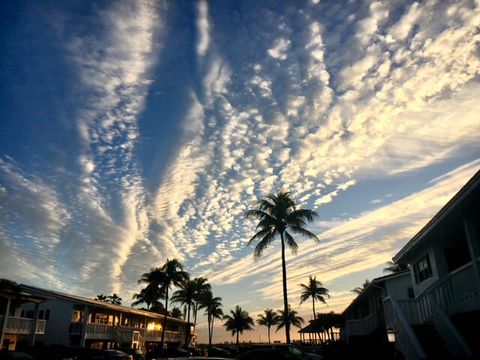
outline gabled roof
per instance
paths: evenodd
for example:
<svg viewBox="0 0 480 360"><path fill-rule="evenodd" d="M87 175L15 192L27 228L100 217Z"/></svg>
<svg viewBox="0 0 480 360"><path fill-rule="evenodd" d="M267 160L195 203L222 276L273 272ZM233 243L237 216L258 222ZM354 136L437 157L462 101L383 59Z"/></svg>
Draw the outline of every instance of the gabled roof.
<svg viewBox="0 0 480 360"><path fill-rule="evenodd" d="M424 237L428 234L444 219L450 214L472 194L480 189L480 170L454 195L455 196L446 203L440 210L417 234L393 257L393 261L396 262L401 263L404 256L412 250L415 246L421 242Z"/></svg>
<svg viewBox="0 0 480 360"><path fill-rule="evenodd" d="M40 296L47 296L51 299L53 298L57 298L77 303L94 306L100 308L107 309L115 311L148 317L154 319L163 319L164 315L144 310L136 309L130 307L119 305L115 305L104 302L97 300L76 295L69 294L56 291L39 288L22 284L21 283L20 287L25 290ZM187 323L184 320L168 316L167 315L167 319L178 322Z"/></svg>
<svg viewBox="0 0 480 360"><path fill-rule="evenodd" d="M374 289L381 289L385 292L385 289L380 287L385 281L389 280L403 276L409 276L409 269L402 271L382 276L374 279L370 281L369 285L347 306L342 313L344 315L358 303L362 299L367 297L367 295L371 293Z"/></svg>

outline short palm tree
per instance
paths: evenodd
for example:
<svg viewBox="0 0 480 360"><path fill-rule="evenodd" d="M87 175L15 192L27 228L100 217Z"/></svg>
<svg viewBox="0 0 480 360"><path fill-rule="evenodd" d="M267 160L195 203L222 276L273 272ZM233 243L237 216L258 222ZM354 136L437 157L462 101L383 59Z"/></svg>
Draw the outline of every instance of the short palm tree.
<svg viewBox="0 0 480 360"><path fill-rule="evenodd" d="M298 248L298 245L289 231L299 234L307 238L312 238L318 241L317 236L305 228L306 224L318 216L315 211L307 209L298 209L289 191L281 191L276 195L270 194L266 198L259 201L256 209L248 210L245 215L248 218L255 218L259 220L254 236L249 240L248 245L255 241L259 240L254 251L254 257L260 257L267 246L279 235L281 242L282 278L284 306L284 312L288 313L287 278L285 256L285 247L288 246L295 254ZM287 317L285 325L286 342L290 344L290 327L289 320Z"/></svg>
<svg viewBox="0 0 480 360"><path fill-rule="evenodd" d="M302 289L300 305L301 304L306 301L310 298L312 298L313 316L313 320L316 320L315 301L317 300L325 304L326 304L326 298L330 298L328 289L324 288L321 282L316 280L316 277L309 276L309 282L307 285L303 284L299 284Z"/></svg>
<svg viewBox="0 0 480 360"><path fill-rule="evenodd" d="M266 309L265 311L264 309L264 314L260 314L258 315L258 319L256 320L257 324L262 326L266 326L268 330L268 340L269 344L271 341L270 334L271 326L278 325L280 321L280 317L274 310L270 309Z"/></svg>
<svg viewBox="0 0 480 360"><path fill-rule="evenodd" d="M134 294L132 298L136 300L130 305L135 306L145 303L147 305L147 309L150 310L154 307L157 308L160 303L159 300L163 298L163 293L160 288L156 285L152 283L148 285L144 288L138 293Z"/></svg>
<svg viewBox="0 0 480 360"><path fill-rule="evenodd" d="M392 261L389 261L385 264L388 266L383 269L383 272L390 273L395 273L403 271L409 268L407 266L406 264L402 264L396 263Z"/></svg>
<svg viewBox="0 0 480 360"><path fill-rule="evenodd" d="M232 332L232 336L236 334L236 344L239 345L239 334L243 334L243 331L248 331L253 330L254 323L252 318L249 316L248 312L243 310L238 304L235 309L230 311L231 315L226 315L222 318L225 320L224 326L226 326L226 330Z"/></svg>
<svg viewBox="0 0 480 360"><path fill-rule="evenodd" d="M213 336L214 320L216 319L220 319L223 317L222 302L221 304L222 298L218 297L213 297L212 291L205 291L199 300L199 308L205 308L205 315L207 316L208 326L209 346L211 346Z"/></svg>
<svg viewBox="0 0 480 360"><path fill-rule="evenodd" d="M116 293L112 293L114 294L110 295L107 297L108 299L107 301L114 305L121 305L122 299L123 298L119 297Z"/></svg>
<svg viewBox="0 0 480 360"><path fill-rule="evenodd" d="M179 285L179 290L175 291L171 297L171 301L186 306L187 310L187 323L190 324L190 319L191 309L194 305L194 299L197 287L195 281L191 280L187 278ZM185 342L185 346L189 345L188 344L189 338L189 332L190 326L187 326L186 331Z"/></svg>
<svg viewBox="0 0 480 360"><path fill-rule="evenodd" d="M183 314L180 308L176 307L175 307L170 311L170 315L175 318L181 319L183 316Z"/></svg>
<svg viewBox="0 0 480 360"><path fill-rule="evenodd" d="M277 331L288 324L292 325L296 327L301 328L303 323L304 323L304 319L302 317L298 316L298 312L288 307L288 313L286 313L282 310L279 310L280 315L279 316L280 320L276 330Z"/></svg>
<svg viewBox="0 0 480 360"><path fill-rule="evenodd" d="M357 287L351 290L354 294L360 295L370 284L370 281L367 279L365 279L365 280L361 287Z"/></svg>
<svg viewBox="0 0 480 360"><path fill-rule="evenodd" d="M108 296L103 294L99 294L95 299L96 300L104 302L109 302L108 300Z"/></svg>
<svg viewBox="0 0 480 360"><path fill-rule="evenodd" d="M183 266L178 260L174 259L169 260L167 259L166 263L160 268L151 269L149 273L144 273L139 281L141 283L151 284L159 288L163 294L162 296L165 300L165 310L168 314L169 290L172 286L179 286L189 275L183 270ZM163 322L160 348L163 349L167 317L165 315Z"/></svg>

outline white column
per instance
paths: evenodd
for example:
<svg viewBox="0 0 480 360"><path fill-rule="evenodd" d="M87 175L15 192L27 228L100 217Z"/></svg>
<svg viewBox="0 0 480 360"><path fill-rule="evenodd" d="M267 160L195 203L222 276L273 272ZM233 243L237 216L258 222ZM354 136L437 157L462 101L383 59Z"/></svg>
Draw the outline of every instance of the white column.
<svg viewBox="0 0 480 360"><path fill-rule="evenodd" d="M466 236L473 267L476 285L477 285L477 289L480 293L480 274L478 260L480 256L480 244L479 235L475 226L472 220L468 217L464 217L463 222Z"/></svg>
<svg viewBox="0 0 480 360"><path fill-rule="evenodd" d="M81 347L85 347L85 341L87 332L87 328L89 316L89 309L87 305L84 306L83 317L82 331L81 334L80 345Z"/></svg>
<svg viewBox="0 0 480 360"><path fill-rule="evenodd" d="M32 323L31 329L30 330L30 334L29 345L32 346L34 345L35 341L37 325L38 321L39 311L39 305L41 305L37 303L35 304L34 313L34 317Z"/></svg>
<svg viewBox="0 0 480 360"><path fill-rule="evenodd" d="M10 310L11 299L7 297L7 301L5 314L3 319L3 323L1 324L0 331L0 350L1 350L3 346L4 336L6 332L6 329L7 321Z"/></svg>

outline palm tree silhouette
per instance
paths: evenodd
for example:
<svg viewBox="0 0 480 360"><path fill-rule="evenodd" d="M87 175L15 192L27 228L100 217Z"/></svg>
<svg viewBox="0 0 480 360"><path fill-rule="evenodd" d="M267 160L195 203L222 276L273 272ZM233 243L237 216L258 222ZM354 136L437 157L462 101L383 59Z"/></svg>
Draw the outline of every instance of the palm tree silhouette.
<svg viewBox="0 0 480 360"><path fill-rule="evenodd" d="M388 266L383 269L383 272L390 273L395 273L403 271L408 269L408 267L406 264L402 264L396 263L392 261L389 261L385 264Z"/></svg>
<svg viewBox="0 0 480 360"><path fill-rule="evenodd" d="M172 285L179 286L189 275L183 270L183 266L178 260L174 259L168 260L166 262L161 268L153 268L150 272L142 274L139 283L151 284L159 288L165 300L165 311L168 315L169 290ZM167 316L164 316L162 330L160 348L163 350Z"/></svg>
<svg viewBox="0 0 480 360"><path fill-rule="evenodd" d="M114 305L121 305L122 299L123 298L119 297L116 293L112 293L114 294L108 296L107 299L108 299L107 301Z"/></svg>
<svg viewBox="0 0 480 360"><path fill-rule="evenodd" d="M108 296L103 294L99 294L95 299L96 300L104 302L109 302L108 297Z"/></svg>
<svg viewBox="0 0 480 360"><path fill-rule="evenodd" d="M360 295L370 284L370 281L367 279L365 279L365 280L361 287L357 287L351 290L354 294Z"/></svg>
<svg viewBox="0 0 480 360"><path fill-rule="evenodd" d="M268 342L271 343L270 334L270 332L271 326L278 325L280 321L280 317L274 310L270 309L266 309L265 311L264 309L264 314L260 314L258 315L258 319L256 320L257 324L262 326L266 326L268 330Z"/></svg>
<svg viewBox="0 0 480 360"><path fill-rule="evenodd" d="M206 278L202 277L197 277L199 278L194 278L193 281L194 282L196 287L194 296L193 313L194 318L193 322L196 323L197 321L197 313L200 302L204 293L210 291L211 293L211 285L206 281L208 281Z"/></svg>
<svg viewBox="0 0 480 360"><path fill-rule="evenodd" d="M205 291L199 299L199 309L201 308L205 309L205 314L207 317L208 324L208 328L209 346L211 346L213 335L214 320L223 318L222 302L221 304L222 298L218 297L213 297L212 291Z"/></svg>
<svg viewBox="0 0 480 360"><path fill-rule="evenodd" d="M309 282L307 285L303 284L299 284L302 289L300 305L301 304L306 301L310 298L312 298L313 316L313 320L317 319L316 318L315 304L315 300L317 300L325 304L326 304L325 298L330 298L328 289L324 288L321 282L316 280L316 277L309 276Z"/></svg>
<svg viewBox="0 0 480 360"><path fill-rule="evenodd" d="M259 258L267 246L274 240L277 235L280 235L281 243L282 275L284 307L284 312L288 314L287 280L285 256L285 247L287 244L294 254L297 252L298 246L291 234L287 230L297 233L305 237L314 239L319 241L316 235L305 229L306 224L318 216L315 211L307 209L297 209L295 202L289 191L282 190L276 195L271 194L257 203L257 209L249 210L244 214L248 218L255 218L259 220L257 226L255 235L249 240L248 245L257 240L259 241L254 250L254 257ZM285 325L286 342L290 344L290 324L287 317Z"/></svg>
<svg viewBox="0 0 480 360"><path fill-rule="evenodd" d="M187 307L187 323L188 325L186 329L185 346L189 345L188 344L189 336L189 329L191 309L194 304L194 299L197 287L195 281L187 279L181 282L179 286L179 290L175 291L172 296L171 301L175 303L178 303Z"/></svg>
<svg viewBox="0 0 480 360"><path fill-rule="evenodd" d="M298 316L297 315L298 312L288 307L288 311L287 313L282 310L279 310L280 315L279 316L280 320L276 330L277 331L288 324L296 327L301 328L303 323L304 323L304 319L302 317Z"/></svg>
<svg viewBox="0 0 480 360"><path fill-rule="evenodd" d="M183 314L180 308L176 307L175 307L170 311L170 315L175 318L181 319L183 316Z"/></svg>
<svg viewBox="0 0 480 360"><path fill-rule="evenodd" d="M231 315L226 315L222 318L225 320L224 326L226 326L226 330L232 332L232 336L236 334L236 344L239 345L239 334L243 334L243 331L248 331L253 330L254 323L252 318L249 316L248 312L243 310L238 304L234 310L230 310Z"/></svg>
<svg viewBox="0 0 480 360"><path fill-rule="evenodd" d="M155 283L148 284L144 289L143 288L140 292L133 295L132 299L137 300L130 305L135 306L145 303L147 305L147 309L150 310L154 307L158 307L160 303L159 300L164 298L163 293L159 287Z"/></svg>

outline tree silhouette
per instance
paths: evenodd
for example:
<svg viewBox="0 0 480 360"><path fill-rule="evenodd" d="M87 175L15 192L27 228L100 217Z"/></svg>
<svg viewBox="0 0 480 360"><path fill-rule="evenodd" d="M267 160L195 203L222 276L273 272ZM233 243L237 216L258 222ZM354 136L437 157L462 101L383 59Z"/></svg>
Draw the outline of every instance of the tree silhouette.
<svg viewBox="0 0 480 360"><path fill-rule="evenodd" d="M280 320L276 330L277 331L288 324L292 325L296 327L301 328L303 323L304 323L304 319L296 314L299 313L289 307L287 313L282 310L279 310L280 315L279 316Z"/></svg>
<svg viewBox="0 0 480 360"><path fill-rule="evenodd" d="M270 309L264 309L264 314L260 314L258 315L258 319L256 320L257 324L262 326L266 326L268 330L268 342L271 343L270 333L271 327L271 326L278 325L280 321L280 317L274 310Z"/></svg>
<svg viewBox="0 0 480 360"><path fill-rule="evenodd" d="M194 321L192 322L196 323L197 321L197 313L201 299L204 293L208 292L209 290L211 293L211 285L209 284L207 279L203 277L197 277L199 278L194 278L193 281L195 284L195 291L194 298L193 311Z"/></svg>
<svg viewBox="0 0 480 360"><path fill-rule="evenodd" d="M121 305L122 299L123 298L119 297L116 293L112 293L114 294L108 296L108 302L114 305Z"/></svg>
<svg viewBox="0 0 480 360"><path fill-rule="evenodd" d="M403 271L408 269L408 267L406 264L402 264L396 263L392 261L389 261L385 264L388 266L383 269L383 272L390 273L395 273Z"/></svg>
<svg viewBox="0 0 480 360"><path fill-rule="evenodd" d="M247 311L242 310L242 308L237 305L235 309L230 311L231 315L225 315L224 318L225 321L224 326L226 326L226 330L232 332L232 336L236 334L236 344L239 345L239 334L241 334L245 331L249 331L253 330L254 323L252 318L249 315Z"/></svg>
<svg viewBox="0 0 480 360"><path fill-rule="evenodd" d="M147 305L147 309L150 310L154 307L158 307L160 303L159 300L163 298L163 293L157 284L153 283L149 284L143 289L138 293L134 294L132 298L137 301L132 303L132 306L136 306L144 303Z"/></svg>
<svg viewBox="0 0 480 360"><path fill-rule="evenodd" d="M199 299L199 308L205 309L205 315L207 316L208 326L208 330L209 346L211 346L213 336L214 320L216 319L220 319L223 317L222 302L221 304L222 298L218 297L213 297L212 291L205 291Z"/></svg>
<svg viewBox="0 0 480 360"><path fill-rule="evenodd" d="M175 318L181 319L183 316L183 314L180 308L176 307L175 307L170 311L170 315Z"/></svg>
<svg viewBox="0 0 480 360"><path fill-rule="evenodd" d="M288 246L295 255L298 246L294 239L288 230L308 238L312 238L318 241L317 236L305 228L306 224L318 216L315 211L307 209L297 209L295 202L289 191L281 191L276 195L270 194L266 198L259 201L256 209L248 210L245 215L248 218L255 218L259 220L254 236L249 240L248 245L255 241L259 240L254 251L254 257L260 257L267 246L279 235L281 242L282 278L284 306L284 312L288 314L287 277L285 257L285 247ZM290 344L290 324L287 316L285 325L286 342Z"/></svg>
<svg viewBox="0 0 480 360"><path fill-rule="evenodd" d="M367 279L365 279L365 280L361 287L357 287L351 290L351 292L355 293L355 294L359 295L370 285L370 281Z"/></svg>
<svg viewBox="0 0 480 360"><path fill-rule="evenodd" d="M95 300L104 302L108 303L109 302L108 297L108 296L103 294L99 294L95 299Z"/></svg>
<svg viewBox="0 0 480 360"><path fill-rule="evenodd" d="M306 301L310 298L312 299L313 316L314 321L316 317L315 305L315 301L317 300L325 304L326 304L325 298L330 298L328 289L324 288L321 282L316 280L316 277L309 276L309 282L307 285L303 284L299 284L302 289L300 305L301 304Z"/></svg>
<svg viewBox="0 0 480 360"><path fill-rule="evenodd" d="M188 274L183 270L183 266L178 260L174 259L169 260L167 259L166 263L160 268L151 269L149 273L144 273L138 283L143 283L150 284L159 288L161 291L165 300L165 310L168 314L169 289L173 286L179 286L184 280L188 278ZM163 350L167 316L164 316L160 346Z"/></svg>
<svg viewBox="0 0 480 360"><path fill-rule="evenodd" d="M197 287L197 285L194 281L187 278L179 284L179 290L175 291L172 296L171 301L175 303L178 303L187 307L187 323L190 324L190 319L191 309L194 304L194 299ZM188 344L189 336L189 327L188 325L186 331L185 346L189 345Z"/></svg>

